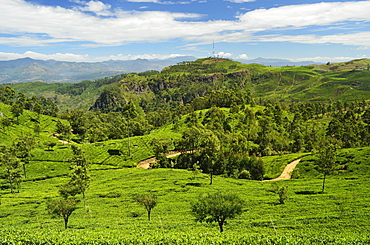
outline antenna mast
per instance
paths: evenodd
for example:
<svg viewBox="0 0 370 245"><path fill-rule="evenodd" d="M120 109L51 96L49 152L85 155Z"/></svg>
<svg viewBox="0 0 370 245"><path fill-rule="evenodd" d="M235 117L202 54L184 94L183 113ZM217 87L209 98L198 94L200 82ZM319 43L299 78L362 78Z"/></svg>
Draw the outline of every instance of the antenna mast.
<svg viewBox="0 0 370 245"><path fill-rule="evenodd" d="M214 40L213 43L213 58L215 58L215 51Z"/></svg>

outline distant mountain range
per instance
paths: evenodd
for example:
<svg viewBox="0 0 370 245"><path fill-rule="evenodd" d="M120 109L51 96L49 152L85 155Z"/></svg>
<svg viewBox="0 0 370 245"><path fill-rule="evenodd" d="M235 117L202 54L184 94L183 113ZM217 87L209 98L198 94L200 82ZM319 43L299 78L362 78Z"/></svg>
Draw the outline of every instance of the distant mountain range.
<svg viewBox="0 0 370 245"><path fill-rule="evenodd" d="M288 60L282 59L268 59L259 57L259 58L247 60L236 60L242 63L247 64L257 63L262 65L275 67L290 66L303 66L315 64L322 64L322 63L310 61L294 62Z"/></svg>
<svg viewBox="0 0 370 245"><path fill-rule="evenodd" d="M50 60L37 60L29 58L25 58L7 61L0 61L0 83L13 83L34 82L39 81L49 83L74 83L86 80L95 80L101 78L108 77L124 73L137 72L142 72L150 70L156 70L160 71L164 68L185 61L193 61L198 58L191 56L183 56L179 57L161 60L155 59L119 60L112 60L92 63L86 62L69 62ZM247 64L252 63L256 63L268 66L297 66L313 64L315 62L292 62L288 60L276 59L270 59L259 58L251 60L238 60L239 62Z"/></svg>

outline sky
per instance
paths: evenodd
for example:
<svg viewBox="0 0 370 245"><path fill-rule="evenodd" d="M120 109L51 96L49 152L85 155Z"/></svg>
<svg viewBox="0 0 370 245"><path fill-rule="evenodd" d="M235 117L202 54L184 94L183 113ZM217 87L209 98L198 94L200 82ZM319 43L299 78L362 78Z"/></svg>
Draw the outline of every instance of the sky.
<svg viewBox="0 0 370 245"><path fill-rule="evenodd" d="M285 59L293 61L337 62L370 57L370 0L364 1L338 0L168 0L0 0L0 60L10 60L28 57L35 59L83 62L97 62L110 60L161 59L182 56L194 56L200 58L215 56L237 60L242 59L266 58Z"/></svg>

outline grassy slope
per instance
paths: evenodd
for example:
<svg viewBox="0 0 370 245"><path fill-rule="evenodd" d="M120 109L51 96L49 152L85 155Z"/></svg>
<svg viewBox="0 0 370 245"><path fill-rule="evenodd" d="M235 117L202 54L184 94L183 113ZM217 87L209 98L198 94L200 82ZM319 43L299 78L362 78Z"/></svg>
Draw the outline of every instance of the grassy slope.
<svg viewBox="0 0 370 245"><path fill-rule="evenodd" d="M34 82L30 83L20 83L10 85L18 92L23 92L27 97L36 96L43 96L48 99L55 101L58 105L61 111L64 111L68 109L75 109L75 108L87 110L95 101L103 90L107 85L105 84L99 84L92 82L85 88L81 94L74 95L58 93L57 91L64 88L69 87L75 87L79 85L69 83L65 84L56 83L50 84L39 82Z"/></svg>
<svg viewBox="0 0 370 245"><path fill-rule="evenodd" d="M19 118L19 124L13 124L12 126L5 128L1 128L0 131L1 144L9 145L18 137L22 135L29 134L33 134L34 132L35 123L30 120L33 119L37 119L38 115L36 113L30 112L25 110L23 114ZM49 132L55 132L56 119L48 116L40 115L40 124L41 132L37 140L41 144L47 141L58 141L50 137L51 133ZM6 117L12 118L12 114L10 111L10 106L0 103L0 110Z"/></svg>
<svg viewBox="0 0 370 245"><path fill-rule="evenodd" d="M321 189L321 176L314 169L311 156L306 157L298 166L302 179L278 182L289 187L289 199L285 205L278 205L278 196L271 192L273 183L233 179L216 176L214 184L210 186L208 176L203 174L195 176L187 170L159 169L146 170L135 168L117 168L117 166L132 166L140 160L152 156L149 143L152 138L180 137L179 133L171 131L172 125L167 125L145 136L131 138L133 158L129 159L125 156L108 156L107 148L126 150L128 139L81 145L92 162L91 169L92 183L87 193L89 212L84 211L82 205L71 217L71 230L61 232L63 226L61 218L51 218L45 210L47 200L57 197L59 186L66 183L69 164L66 160L71 157L69 146L60 143L51 151L47 151L43 145L44 141L57 140L48 136L54 129L55 119L48 117L41 117L43 131L39 137L38 148L33 151L33 160L27 166L28 178L22 183L21 192L11 195L3 179L0 191L0 221L0 241L47 241L51 244L60 243L75 243L79 242L98 243L102 241L113 244L119 241L126 244L130 241L155 243L161 241L165 243L199 244L227 242L231 244L242 241L270 244L281 241L285 244L326 242L333 244L344 244L350 241L369 241L368 233L369 207L369 162L370 148L348 149L340 150L341 174L328 177L325 194L317 194ZM227 224L225 233L220 235L215 224L207 225L195 223L190 213L190 204L199 194L219 191L239 194L246 202L245 213ZM26 111L20 119L20 125L13 126L2 133L2 143L10 144L20 132L29 133L33 130L29 118L36 115ZM153 210L152 222L147 222L144 209L132 200L139 193L153 193L159 196L159 205ZM267 173L271 177L282 169L285 164L301 155L293 154L280 157L271 157L265 158ZM9 116L9 107L0 103L0 111ZM180 131L185 129L183 116L180 125Z"/></svg>
<svg viewBox="0 0 370 245"><path fill-rule="evenodd" d="M339 149L337 155L337 159L338 165L337 170L339 170L335 173L339 178L343 176L347 178L359 178L359 176L366 175L370 174L370 164L368 164L370 159L370 147L361 147L362 148ZM314 163L315 155L304 157L298 166L298 170L302 178L314 178L320 176L320 174L317 169Z"/></svg>
<svg viewBox="0 0 370 245"><path fill-rule="evenodd" d="M13 234L13 239L27 238L41 241L49 239L54 243L64 241L90 241L112 243L121 240L126 242L130 240L157 243L161 238L170 243L182 238L185 244L216 242L227 241L231 244L239 241L234 239L271 239L276 242L282 239L283 244L296 244L297 241L306 242L319 238L316 242L326 239L328 244L341 244L340 239L344 239L343 243L359 239L363 242L369 229L368 223L370 210L368 204L370 200L368 193L370 189L369 174L358 175L358 179L345 178L346 175L328 178L326 194L314 194L320 190L321 178L284 181L279 183L289 186L289 198L286 204L278 205L277 195L270 192L273 183L231 179L216 177L213 185L209 185L208 175L200 174L194 178L191 172L184 170L160 169L146 170L135 168L104 170L91 171L92 182L87 194L88 200L89 212L84 211L82 205L71 217L69 231L62 231L63 224L60 218L52 218L45 212L46 201L57 196L58 186L66 182L66 176L22 183L22 191L11 196L6 189L1 191L0 219L2 232ZM217 224L206 225L195 223L190 213L190 204L199 194L216 191L236 193L246 201L245 212L239 217L226 225L224 234L218 234ZM153 210L151 222L146 221L145 209L133 201L133 197L141 193L152 193L158 195L158 206ZM31 165L29 171L37 171ZM8 230L10 226L18 232ZM1 240L7 236L1 235ZM60 230L64 236L59 235ZM29 235L24 235L23 230Z"/></svg>

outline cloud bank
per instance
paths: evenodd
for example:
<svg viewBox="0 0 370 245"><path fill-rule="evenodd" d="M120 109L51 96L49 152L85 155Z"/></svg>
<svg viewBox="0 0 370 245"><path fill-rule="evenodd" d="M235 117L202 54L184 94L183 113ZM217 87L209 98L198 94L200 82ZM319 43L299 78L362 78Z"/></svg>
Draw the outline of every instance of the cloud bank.
<svg viewBox="0 0 370 245"><path fill-rule="evenodd" d="M0 60L12 60L24 58L28 58L27 57L38 60L52 60L74 62L100 62L110 60L125 60L148 59L165 59L186 56L182 54L142 54L138 55L126 54L128 55L121 54L105 56L104 57L92 58L87 54L82 55L69 53L44 54L31 51L27 51L23 53L12 53L0 52Z"/></svg>
<svg viewBox="0 0 370 245"><path fill-rule="evenodd" d="M1 0L0 16L8 21L0 21L0 31L4 34L0 39L0 44L25 47L49 45L64 42L87 47L112 46L123 45L136 42L163 42L175 39L180 39L194 45L214 42L251 42L255 41L266 42L283 41L301 43L337 43L347 45L358 45L364 47L370 46L370 31L343 33L328 35L291 35L277 34L268 36L260 34L266 31L275 31L298 30L313 26L326 27L333 25L341 26L346 22L354 22L368 25L370 21L370 1L337 2L295 5L256 10L243 13L231 21L216 20L212 21L199 21L203 16L193 13L177 13L158 11L126 11L119 9L114 9L108 4L98 1L85 1L73 0L80 5L71 9L60 7L43 6L22 0ZM129 0L137 2L161 2L157 0ZM246 0L229 0L236 3L247 2Z"/></svg>

